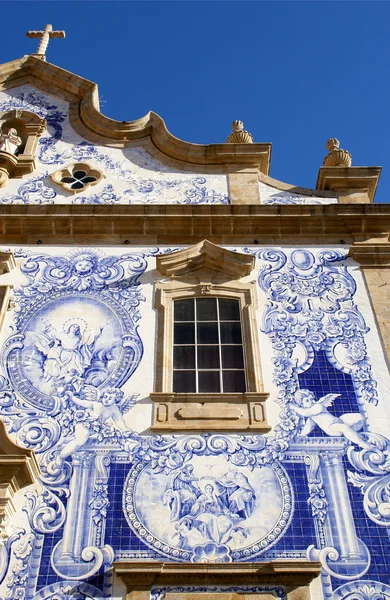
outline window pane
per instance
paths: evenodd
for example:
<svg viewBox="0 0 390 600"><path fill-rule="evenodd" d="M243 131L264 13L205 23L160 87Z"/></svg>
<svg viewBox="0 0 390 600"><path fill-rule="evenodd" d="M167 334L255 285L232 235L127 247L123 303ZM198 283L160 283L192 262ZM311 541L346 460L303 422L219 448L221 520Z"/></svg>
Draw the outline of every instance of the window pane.
<svg viewBox="0 0 390 600"><path fill-rule="evenodd" d="M219 348L218 346L198 346L197 350L198 352L198 368L201 369L209 368L211 369L220 367Z"/></svg>
<svg viewBox="0 0 390 600"><path fill-rule="evenodd" d="M217 321L217 309L216 298L199 298L196 300L197 306L197 321Z"/></svg>
<svg viewBox="0 0 390 600"><path fill-rule="evenodd" d="M84 185L82 182L78 181L77 181L71 185L71 188L74 189L81 189L85 186Z"/></svg>
<svg viewBox="0 0 390 600"><path fill-rule="evenodd" d="M195 375L196 371L173 371L173 392L180 393L185 393L196 392Z"/></svg>
<svg viewBox="0 0 390 600"><path fill-rule="evenodd" d="M197 342L200 344L218 344L218 322L214 323L197 323L197 335L198 337Z"/></svg>
<svg viewBox="0 0 390 600"><path fill-rule="evenodd" d="M216 393L220 392L220 388L219 371L198 371L198 382L199 392L205 392Z"/></svg>
<svg viewBox="0 0 390 600"><path fill-rule="evenodd" d="M245 392L246 389L245 384L245 380L244 371L223 371L223 382L224 392Z"/></svg>
<svg viewBox="0 0 390 600"><path fill-rule="evenodd" d="M243 352L242 346L222 346L221 350L222 354L222 367L225 369L229 368L232 369L244 369Z"/></svg>
<svg viewBox="0 0 390 600"><path fill-rule="evenodd" d="M174 302L174 321L194 321L194 299L188 299L186 300L180 300Z"/></svg>
<svg viewBox="0 0 390 600"><path fill-rule="evenodd" d="M195 328L194 323L175 323L174 328L174 344L195 344Z"/></svg>
<svg viewBox="0 0 390 600"><path fill-rule="evenodd" d="M73 172L73 177L77 179L81 179L86 176L86 172L81 170L80 170Z"/></svg>
<svg viewBox="0 0 390 600"><path fill-rule="evenodd" d="M220 324L221 332L221 344L242 344L241 329L240 322L224 322Z"/></svg>
<svg viewBox="0 0 390 600"><path fill-rule="evenodd" d="M219 310L220 320L229 320L240 321L240 316L239 301L235 299L219 299Z"/></svg>
<svg viewBox="0 0 390 600"><path fill-rule="evenodd" d="M174 355L173 365L175 369L195 369L195 346L174 346Z"/></svg>

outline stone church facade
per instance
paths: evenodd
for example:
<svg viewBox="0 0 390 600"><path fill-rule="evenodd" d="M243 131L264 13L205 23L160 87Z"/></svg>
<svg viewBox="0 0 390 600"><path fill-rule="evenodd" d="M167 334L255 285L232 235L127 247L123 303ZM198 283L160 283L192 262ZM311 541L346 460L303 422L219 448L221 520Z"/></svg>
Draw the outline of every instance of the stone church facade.
<svg viewBox="0 0 390 600"><path fill-rule="evenodd" d="M158 115L150 113L138 121L118 122L101 115L96 85L45 61L44 50L0 66L0 298L1 302L0 423L0 598L7 600L163 600L208 600L212 597L254 600L377 600L390 598L389 557L390 542L389 335L390 205L372 204L381 168L351 166L351 156L332 138L314 190L293 186L270 177L271 143L256 143L237 121L225 144L197 145L174 138Z"/></svg>

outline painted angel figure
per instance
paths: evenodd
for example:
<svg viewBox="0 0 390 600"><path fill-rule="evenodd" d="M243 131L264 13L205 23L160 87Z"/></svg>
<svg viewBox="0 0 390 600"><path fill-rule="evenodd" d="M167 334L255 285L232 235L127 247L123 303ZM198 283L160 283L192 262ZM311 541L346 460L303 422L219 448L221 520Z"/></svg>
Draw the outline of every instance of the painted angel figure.
<svg viewBox="0 0 390 600"><path fill-rule="evenodd" d="M54 378L70 371L75 371L78 376L82 376L87 368L90 366L97 341L102 334L104 328L108 325L107 321L102 325L96 329L89 329L85 321L81 319L75 318L65 323L62 333L58 331L49 323L47 323L42 333L34 333L34 344L46 357L43 367L45 380L49 381L50 377ZM47 364L50 360L58 362L55 369L53 361L47 369Z"/></svg>
<svg viewBox="0 0 390 600"><path fill-rule="evenodd" d="M92 386L84 385L84 394L85 398L81 398L69 391L65 393L67 398L76 406L86 410L78 418L72 435L68 438L64 440L62 448L55 462L59 467L67 457L81 449L95 432L103 425L111 422L112 426L120 431L131 431L127 426L122 415L135 405L135 396L125 397L122 390L108 387L101 390Z"/></svg>
<svg viewBox="0 0 390 600"><path fill-rule="evenodd" d="M347 413L339 417L329 413L328 408L340 394L328 394L316 401L315 396L310 390L302 389L295 393L294 401L290 406L298 415L306 419L304 426L299 434L302 436L308 436L317 424L330 437L343 436L359 446L366 449L372 449L372 445L361 437L358 432L363 428L363 417L358 413Z"/></svg>

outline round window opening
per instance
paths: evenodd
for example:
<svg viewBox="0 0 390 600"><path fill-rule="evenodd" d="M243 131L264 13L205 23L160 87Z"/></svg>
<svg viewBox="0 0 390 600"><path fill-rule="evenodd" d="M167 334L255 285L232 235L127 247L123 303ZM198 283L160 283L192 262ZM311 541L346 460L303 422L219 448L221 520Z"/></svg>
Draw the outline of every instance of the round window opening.
<svg viewBox="0 0 390 600"><path fill-rule="evenodd" d="M61 183L65 183L69 185L71 189L76 190L80 190L84 188L89 184L97 181L97 177L90 175L88 175L86 171L81 170L77 170L72 173L72 176L65 176L61 178Z"/></svg>
<svg viewBox="0 0 390 600"><path fill-rule="evenodd" d="M64 169L57 171L51 175L51 179L57 184L63 187L65 190L74 194L86 190L91 186L97 185L104 178L104 174L99 170L92 167L86 163L77 163L68 166Z"/></svg>

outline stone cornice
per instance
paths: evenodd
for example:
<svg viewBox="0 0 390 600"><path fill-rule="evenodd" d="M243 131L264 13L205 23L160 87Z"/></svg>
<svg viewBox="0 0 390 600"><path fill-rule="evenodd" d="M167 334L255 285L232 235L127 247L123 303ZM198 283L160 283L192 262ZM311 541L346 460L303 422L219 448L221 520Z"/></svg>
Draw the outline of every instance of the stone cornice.
<svg viewBox="0 0 390 600"><path fill-rule="evenodd" d="M194 144L178 139L169 132L162 118L152 111L138 120L122 122L111 119L103 115L100 111L97 85L92 82L33 56L26 56L20 59L0 65L0 90L10 88L28 83L50 94L58 95L70 103L70 121L75 130L83 137L92 142L122 148L135 145L144 145L150 153L167 164L189 170L202 166L203 171L212 172L234 172L246 167L254 167L266 174L270 171L271 143L241 144L214 144L208 145Z"/></svg>
<svg viewBox="0 0 390 600"><path fill-rule="evenodd" d="M361 192L365 192L367 196L367 201L373 202L381 171L381 167L374 167L360 166L348 167L337 166L333 167L320 167L317 180L316 188L319 190L327 190L336 191L340 193L344 192L348 195ZM362 202L361 198L356 201Z"/></svg>
<svg viewBox="0 0 390 600"><path fill-rule="evenodd" d="M351 244L380 238L386 242L390 232L390 204L334 205L293 206L253 205L234 206L144 205L117 206L71 205L28 206L24 205L0 205L0 233L2 245L11 244L96 244L180 244L187 245L196 243L206 238L214 243L226 245L241 244L295 244L299 243L326 244Z"/></svg>
<svg viewBox="0 0 390 600"><path fill-rule="evenodd" d="M350 247L349 256L358 262L359 262L362 267L383 268L390 268L390 241L374 241L371 243L367 242L359 243L355 243Z"/></svg>
<svg viewBox="0 0 390 600"><path fill-rule="evenodd" d="M147 589L154 585L203 585L207 584L220 585L229 585L272 584L305 586L320 574L321 568L320 563L303 560L276 560L271 562L249 563L209 563L205 564L197 563L190 564L182 563L134 562L124 562L120 561L112 563L114 571L125 583L128 591L140 589Z"/></svg>

